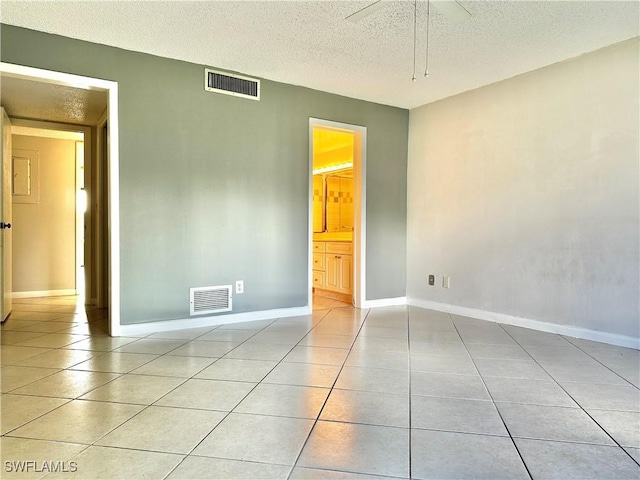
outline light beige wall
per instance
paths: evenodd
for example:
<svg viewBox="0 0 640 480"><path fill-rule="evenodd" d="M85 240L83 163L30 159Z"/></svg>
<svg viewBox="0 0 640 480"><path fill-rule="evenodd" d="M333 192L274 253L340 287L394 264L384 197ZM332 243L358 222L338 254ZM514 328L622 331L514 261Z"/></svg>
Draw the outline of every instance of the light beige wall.
<svg viewBox="0 0 640 480"><path fill-rule="evenodd" d="M639 42L638 37L614 46L412 110L410 116L408 179L408 297L414 302L427 301L475 309L636 339L640 338L639 307L639 171L640 117ZM427 274L450 275L451 287L428 286Z"/></svg>
<svg viewBox="0 0 640 480"><path fill-rule="evenodd" d="M13 203L13 292L66 290L75 288L75 141L18 135L13 135L13 149L34 150L39 152L39 201L35 204Z"/></svg>

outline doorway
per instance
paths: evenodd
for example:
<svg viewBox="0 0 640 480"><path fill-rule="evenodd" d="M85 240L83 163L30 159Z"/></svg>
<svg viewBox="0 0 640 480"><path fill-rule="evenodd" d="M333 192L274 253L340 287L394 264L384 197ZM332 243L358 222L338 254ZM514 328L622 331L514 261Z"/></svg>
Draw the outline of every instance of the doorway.
<svg viewBox="0 0 640 480"><path fill-rule="evenodd" d="M11 126L12 140L12 176L11 197L13 224L13 289L13 299L54 296L76 295L90 304L85 279L85 254L90 251L89 245L85 245L85 220L91 220L87 214L85 177L90 178L91 156L91 129L83 126L14 119Z"/></svg>
<svg viewBox="0 0 640 480"><path fill-rule="evenodd" d="M102 232L107 239L104 246L108 249L108 265L102 265L102 271L108 272L108 285L104 285L108 297L109 319L108 324L110 336L118 336L120 332L120 318L119 219L119 173L118 142L118 90L116 82L4 63L0 63L0 74L5 84L4 79L25 81L31 85L35 94L27 97L34 101L43 97L42 92L61 89L75 93L80 98L88 97L97 92L106 95L105 124L108 119L107 158L104 158L108 189L108 206L101 210L107 212L106 231ZM95 194L88 197L89 208L95 207L98 198ZM37 112L46 110L46 105L32 103L31 107ZM89 255L85 255L84 259L87 260L96 252L94 247ZM92 275L89 279L92 289L96 284ZM19 116L23 118L37 118L37 115ZM105 258L103 255L93 255L96 259ZM97 122L90 125L97 128ZM7 100L3 95L3 103ZM87 249L91 248L88 244Z"/></svg>
<svg viewBox="0 0 640 480"><path fill-rule="evenodd" d="M365 301L365 283L366 217L365 213L366 197L365 181L366 171L366 128L359 126L325 120L309 118L309 274L309 306L329 308L352 305L359 309ZM316 300L314 305L314 292Z"/></svg>

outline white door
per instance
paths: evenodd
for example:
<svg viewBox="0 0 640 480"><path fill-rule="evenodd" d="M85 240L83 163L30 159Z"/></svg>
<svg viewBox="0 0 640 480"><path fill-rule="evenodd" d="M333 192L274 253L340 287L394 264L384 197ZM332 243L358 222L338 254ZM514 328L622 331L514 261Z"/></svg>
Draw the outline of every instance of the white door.
<svg viewBox="0 0 640 480"><path fill-rule="evenodd" d="M0 276L0 281L2 294L0 296L0 321L5 321L11 312L12 306L12 257L11 228L12 214L11 195L12 176L11 123L3 107L0 107L2 111L1 113L0 128L2 131L1 156L2 154L2 169L0 169L0 184L1 188L0 203L0 269L2 273Z"/></svg>

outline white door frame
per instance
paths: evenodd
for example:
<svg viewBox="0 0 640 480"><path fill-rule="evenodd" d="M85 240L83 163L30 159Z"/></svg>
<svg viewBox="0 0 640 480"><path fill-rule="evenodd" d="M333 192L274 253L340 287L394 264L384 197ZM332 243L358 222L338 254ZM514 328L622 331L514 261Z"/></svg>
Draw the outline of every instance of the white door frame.
<svg viewBox="0 0 640 480"><path fill-rule="evenodd" d="M102 227L105 213L108 209L108 205L102 201L104 197L103 187L104 183L103 172L108 166L108 151L103 153L103 146L108 140L109 136L104 134L103 131L108 120L106 108L97 123L96 148L95 162L94 166L96 170L92 174L92 179L95 179L95 185L92 185L92 191L94 196L97 200L97 209L94 219L96 223L94 231L98 233L92 243L96 250L96 259L99 254L103 260L103 249L108 245L102 235L103 231ZM96 262L96 270L94 273L96 296L95 300L98 308L104 308L108 306L108 291L105 296L105 287L108 286L108 259L105 263L101 260ZM107 269L107 278L105 281L105 269Z"/></svg>
<svg viewBox="0 0 640 480"><path fill-rule="evenodd" d="M92 186L86 182L86 178L85 171L90 171L91 157L87 157L85 153L87 140L92 141L90 136L88 140L84 134L82 142L75 142L75 170L76 174L74 188L75 186L75 262L75 281L76 295L81 294L86 303L90 298L89 286L92 282L87 282L87 272L90 272L90 268L87 268L88 263L86 260L91 258L90 242L87 242L86 231L91 232L91 217L86 215L89 203L86 195ZM81 197L84 204L79 204ZM84 275L84 279L80 278ZM80 209L81 206L85 208Z"/></svg>
<svg viewBox="0 0 640 480"><path fill-rule="evenodd" d="M313 273L313 182L313 127L326 127L356 133L356 141L353 149L360 149L360 162L354 161L354 191L355 191L353 244L354 256L354 294L353 303L356 308L363 308L366 303L366 155L366 139L367 131L366 127L314 118L310 117L309 122L309 208L308 221L309 243L308 266L308 305L311 309L312 303Z"/></svg>
<svg viewBox="0 0 640 480"><path fill-rule="evenodd" d="M109 143L109 237L110 264L109 335L118 336L120 332L120 290L119 201L119 151L118 128L118 86L117 82L40 69L18 65L0 62L0 72L4 75L12 77L88 90L104 91L108 93L108 116L110 128Z"/></svg>

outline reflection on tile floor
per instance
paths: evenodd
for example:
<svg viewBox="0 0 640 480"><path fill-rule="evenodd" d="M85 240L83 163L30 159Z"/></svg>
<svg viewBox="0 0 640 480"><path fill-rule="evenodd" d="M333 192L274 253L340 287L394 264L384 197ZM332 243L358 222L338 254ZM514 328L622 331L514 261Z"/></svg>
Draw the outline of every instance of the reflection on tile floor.
<svg viewBox="0 0 640 480"><path fill-rule="evenodd" d="M519 478L640 479L640 351L410 307L396 307L361 310L327 304L307 316L160 333L144 337L112 338L106 335L106 312L77 305L75 296L17 300L11 318L2 325L2 355L1 438L2 478L150 479L239 478L310 479L414 478L418 479Z"/></svg>
<svg viewBox="0 0 640 480"><path fill-rule="evenodd" d="M340 300L322 296L314 293L312 302L314 310L327 309L345 307L351 306L351 304Z"/></svg>

